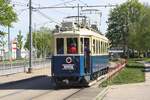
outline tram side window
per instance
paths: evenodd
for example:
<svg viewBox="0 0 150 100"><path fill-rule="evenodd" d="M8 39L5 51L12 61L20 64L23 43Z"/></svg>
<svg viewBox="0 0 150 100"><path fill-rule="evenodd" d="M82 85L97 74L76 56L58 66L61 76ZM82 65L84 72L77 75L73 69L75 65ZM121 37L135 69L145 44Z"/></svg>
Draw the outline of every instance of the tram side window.
<svg viewBox="0 0 150 100"><path fill-rule="evenodd" d="M98 40L98 54L100 54L100 42Z"/></svg>
<svg viewBox="0 0 150 100"><path fill-rule="evenodd" d="M57 54L64 54L64 39L62 38L57 38L56 41L57 45L56 43L57 47Z"/></svg>
<svg viewBox="0 0 150 100"><path fill-rule="evenodd" d="M103 55L105 52L105 42L103 42Z"/></svg>
<svg viewBox="0 0 150 100"><path fill-rule="evenodd" d="M104 42L102 40L102 54L104 54Z"/></svg>
<svg viewBox="0 0 150 100"><path fill-rule="evenodd" d="M101 40L101 54L103 54L103 44Z"/></svg>
<svg viewBox="0 0 150 100"><path fill-rule="evenodd" d="M81 54L83 54L83 38L80 38L80 42L81 50Z"/></svg>
<svg viewBox="0 0 150 100"><path fill-rule="evenodd" d="M67 53L70 54L77 54L78 52L78 47L77 38L67 38Z"/></svg>
<svg viewBox="0 0 150 100"><path fill-rule="evenodd" d="M109 44L107 42L107 54L109 49Z"/></svg>
<svg viewBox="0 0 150 100"><path fill-rule="evenodd" d="M106 53L106 43L104 41L104 53Z"/></svg>
<svg viewBox="0 0 150 100"><path fill-rule="evenodd" d="M84 38L84 53L87 52L91 53L90 52L90 43L88 42L90 42L89 39L90 38Z"/></svg>
<svg viewBox="0 0 150 100"><path fill-rule="evenodd" d="M96 40L96 54L98 54L99 47L98 46L98 40Z"/></svg>
<svg viewBox="0 0 150 100"><path fill-rule="evenodd" d="M107 43L105 43L105 53L107 53Z"/></svg>
<svg viewBox="0 0 150 100"><path fill-rule="evenodd" d="M89 48L89 38L84 38L84 46L88 46L86 47Z"/></svg>
<svg viewBox="0 0 150 100"><path fill-rule="evenodd" d="M104 41L104 53L106 53L106 43Z"/></svg>
<svg viewBox="0 0 150 100"><path fill-rule="evenodd" d="M100 45L101 42L99 40L99 54L101 54L101 43Z"/></svg>
<svg viewBox="0 0 150 100"><path fill-rule="evenodd" d="M96 53L95 46L95 40L93 40L93 53L95 54Z"/></svg>

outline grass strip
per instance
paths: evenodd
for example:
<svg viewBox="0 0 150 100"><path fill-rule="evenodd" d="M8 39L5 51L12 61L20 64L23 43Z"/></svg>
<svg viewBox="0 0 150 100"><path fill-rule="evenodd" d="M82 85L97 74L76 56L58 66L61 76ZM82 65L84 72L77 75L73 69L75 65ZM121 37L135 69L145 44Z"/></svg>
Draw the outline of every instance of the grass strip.
<svg viewBox="0 0 150 100"><path fill-rule="evenodd" d="M144 65L144 64L139 63L134 60L132 60L130 59L127 64L125 68L120 72L116 75L110 79L107 79L109 80L103 82L101 85L101 86L105 86L104 87L108 85L112 85L123 84L135 83L144 82L145 80Z"/></svg>

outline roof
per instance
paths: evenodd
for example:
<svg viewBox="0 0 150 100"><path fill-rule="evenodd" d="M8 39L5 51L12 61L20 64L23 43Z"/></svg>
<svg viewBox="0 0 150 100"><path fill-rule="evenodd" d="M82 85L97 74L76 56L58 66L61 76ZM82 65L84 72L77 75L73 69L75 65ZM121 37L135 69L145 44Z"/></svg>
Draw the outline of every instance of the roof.
<svg viewBox="0 0 150 100"><path fill-rule="evenodd" d="M108 40L105 36L98 33L94 31L84 28L80 28L78 32L78 30L74 31L65 31L57 33L54 33L54 36L67 36L65 35L69 36L73 36L71 35L76 36L94 36L100 38L101 38L108 41Z"/></svg>

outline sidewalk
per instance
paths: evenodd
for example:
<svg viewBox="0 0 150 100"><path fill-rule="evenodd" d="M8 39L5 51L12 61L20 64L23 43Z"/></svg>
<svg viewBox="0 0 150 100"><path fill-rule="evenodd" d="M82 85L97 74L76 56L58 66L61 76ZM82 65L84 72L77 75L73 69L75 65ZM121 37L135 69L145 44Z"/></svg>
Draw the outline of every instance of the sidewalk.
<svg viewBox="0 0 150 100"><path fill-rule="evenodd" d="M150 71L148 72L149 71L145 72L145 77L146 81L143 83L131 84L119 85L115 85L111 86L103 100L150 100L150 93L149 95L150 91ZM147 63L146 62L145 67L147 67L147 69L150 69L150 62L149 64Z"/></svg>
<svg viewBox="0 0 150 100"><path fill-rule="evenodd" d="M39 76L46 75L50 75L50 68L48 67L44 67L46 68L37 69L33 69L32 73L19 73L5 76L1 76L0 79L0 85L3 84L17 81L24 80Z"/></svg>

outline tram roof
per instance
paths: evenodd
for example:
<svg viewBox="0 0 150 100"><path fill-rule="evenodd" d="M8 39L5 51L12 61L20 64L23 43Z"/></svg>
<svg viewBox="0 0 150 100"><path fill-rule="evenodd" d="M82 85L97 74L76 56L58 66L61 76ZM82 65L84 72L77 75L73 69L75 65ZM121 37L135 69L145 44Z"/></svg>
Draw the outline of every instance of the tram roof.
<svg viewBox="0 0 150 100"><path fill-rule="evenodd" d="M79 28L79 32L78 30L76 31L65 31L57 33L54 33L54 36L93 36L104 39L104 40L108 40L105 36L98 33L94 31L84 28L80 29Z"/></svg>

